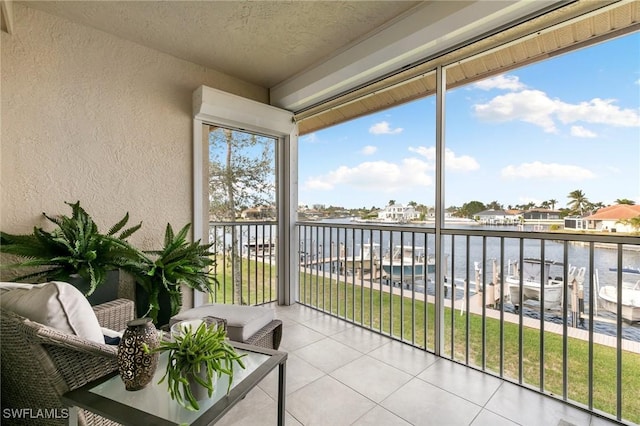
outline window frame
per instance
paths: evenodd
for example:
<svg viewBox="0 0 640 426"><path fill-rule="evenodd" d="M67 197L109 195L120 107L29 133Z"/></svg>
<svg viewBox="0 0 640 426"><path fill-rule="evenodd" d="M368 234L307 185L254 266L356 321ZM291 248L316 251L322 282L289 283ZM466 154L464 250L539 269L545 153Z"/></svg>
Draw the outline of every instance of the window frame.
<svg viewBox="0 0 640 426"><path fill-rule="evenodd" d="M203 125L207 124L260 134L276 139L276 185L277 229L278 303L286 305L295 303L298 279L297 274L292 273L298 266L298 261L293 249L297 240L295 226L298 190L297 183L298 127L291 112L246 98L205 86L201 86L193 92L193 232L194 240L208 241L209 236L208 193L208 136L203 133ZM202 292L194 291L194 307L206 303L206 297Z"/></svg>

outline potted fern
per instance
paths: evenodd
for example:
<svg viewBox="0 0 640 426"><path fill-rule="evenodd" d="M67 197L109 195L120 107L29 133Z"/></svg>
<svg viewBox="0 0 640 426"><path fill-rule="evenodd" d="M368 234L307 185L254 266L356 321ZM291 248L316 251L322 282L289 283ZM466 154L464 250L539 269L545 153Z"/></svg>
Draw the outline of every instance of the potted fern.
<svg viewBox="0 0 640 426"><path fill-rule="evenodd" d="M210 251L212 244L201 244L199 240L195 242L188 242L186 238L191 224L186 225L175 234L171 224L167 224L164 239L164 246L161 250L145 251L140 262L127 265L126 269L136 278L136 300L138 316L149 316L158 327L168 324L170 317L178 313L181 307L182 299L181 285L185 285L189 288L211 294L218 283L215 276L208 271L215 265L215 253Z"/></svg>
<svg viewBox="0 0 640 426"><path fill-rule="evenodd" d="M16 263L2 265L2 269L17 268L31 268L30 272L13 278L17 281L41 282L55 280L68 281L78 288L94 303L100 303L105 300L91 300L93 293L102 287L110 273L131 264L139 264L141 253L125 240L141 227L141 223L132 227L124 229L129 219L128 213L104 234L100 232L92 217L81 207L79 201L75 203L67 203L72 209L72 216L50 216L43 212L45 218L57 226L53 231L49 232L35 226L32 234L18 235L0 232L0 252L17 256L26 259ZM117 296L118 277L116 273L114 287Z"/></svg>
<svg viewBox="0 0 640 426"><path fill-rule="evenodd" d="M157 353L168 352L167 366L164 374L159 383L166 381L171 398L187 409L195 411L199 410L198 400L212 396L218 378L224 374L229 377L227 389L228 394L232 384L234 373L234 363L245 369L243 361L244 354L238 354L233 346L228 342L224 327L202 321L195 330L190 323L182 327L178 322L179 333L172 333L172 340L162 340L157 348L151 349L145 345L144 349L148 353Z"/></svg>

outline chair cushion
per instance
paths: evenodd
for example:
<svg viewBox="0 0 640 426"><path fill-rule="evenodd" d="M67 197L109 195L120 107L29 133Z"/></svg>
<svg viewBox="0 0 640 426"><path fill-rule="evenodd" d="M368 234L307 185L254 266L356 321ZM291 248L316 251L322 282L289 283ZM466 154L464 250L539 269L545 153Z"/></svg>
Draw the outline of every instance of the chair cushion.
<svg viewBox="0 0 640 426"><path fill-rule="evenodd" d="M1 283L2 291L0 298L0 306L30 320L56 329L63 332L76 335L95 342L104 344L104 339L101 328L90 304L84 295L73 286L65 282L52 281L44 284L31 284Z"/></svg>
<svg viewBox="0 0 640 426"><path fill-rule="evenodd" d="M171 319L171 323L178 321L194 319L201 319L207 317L214 317L226 319L227 334L230 339L235 341L244 342L262 328L274 319L274 310L269 308L250 306L246 306L222 304L207 304L195 308L189 309L179 313Z"/></svg>

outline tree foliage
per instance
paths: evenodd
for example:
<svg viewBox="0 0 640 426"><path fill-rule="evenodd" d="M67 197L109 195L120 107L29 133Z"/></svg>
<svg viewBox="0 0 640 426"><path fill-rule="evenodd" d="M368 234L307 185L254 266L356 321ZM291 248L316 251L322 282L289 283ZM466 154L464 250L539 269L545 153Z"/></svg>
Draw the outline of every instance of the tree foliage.
<svg viewBox="0 0 640 426"><path fill-rule="evenodd" d="M244 132L211 126L209 133L209 209L210 219L221 221L235 221L243 209L263 205L272 206L275 202L275 144L274 139ZM233 272L234 299L240 303L246 304L242 297L241 259L237 250L232 250L227 258ZM231 227L232 247L240 247L241 235L236 227Z"/></svg>
<svg viewBox="0 0 640 426"><path fill-rule="evenodd" d="M488 209L498 210L502 210L503 208L502 204L501 204L497 201L492 201L485 207Z"/></svg>
<svg viewBox="0 0 640 426"><path fill-rule="evenodd" d="M478 213L486 209L485 204L479 201L471 201L462 205L458 213L460 217L472 218Z"/></svg>
<svg viewBox="0 0 640 426"><path fill-rule="evenodd" d="M616 199L615 202L617 204L631 205L635 205L636 204L634 200L623 198L621 199Z"/></svg>
<svg viewBox="0 0 640 426"><path fill-rule="evenodd" d="M623 224L631 226L634 230L635 232L640 231L640 215L635 217L627 219L622 219L616 222L617 223Z"/></svg>
<svg viewBox="0 0 640 426"><path fill-rule="evenodd" d="M590 203L584 192L581 190L574 190L568 194L569 201L567 205L572 214L578 214L583 215L585 211L589 210Z"/></svg>
<svg viewBox="0 0 640 426"><path fill-rule="evenodd" d="M217 220L233 220L239 215L241 208L254 207L261 205L272 205L275 201L275 144L273 139L243 132L222 128L212 128L209 134L209 192L210 216Z"/></svg>

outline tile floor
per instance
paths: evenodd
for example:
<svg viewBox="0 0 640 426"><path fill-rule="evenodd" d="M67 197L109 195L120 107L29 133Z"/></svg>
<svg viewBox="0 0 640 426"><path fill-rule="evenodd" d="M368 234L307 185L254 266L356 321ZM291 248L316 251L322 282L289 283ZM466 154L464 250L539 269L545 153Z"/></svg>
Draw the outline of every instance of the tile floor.
<svg viewBox="0 0 640 426"><path fill-rule="evenodd" d="M275 306L277 317L283 321L283 339L280 349L289 353L286 369L286 422L287 426L394 425L480 425L601 426L615 424L547 397L370 332L301 305ZM276 425L277 371L274 371L239 404L230 411L218 425Z"/></svg>

